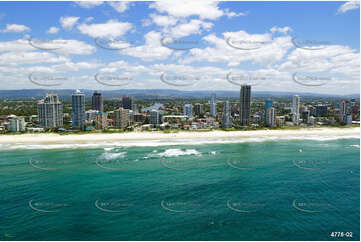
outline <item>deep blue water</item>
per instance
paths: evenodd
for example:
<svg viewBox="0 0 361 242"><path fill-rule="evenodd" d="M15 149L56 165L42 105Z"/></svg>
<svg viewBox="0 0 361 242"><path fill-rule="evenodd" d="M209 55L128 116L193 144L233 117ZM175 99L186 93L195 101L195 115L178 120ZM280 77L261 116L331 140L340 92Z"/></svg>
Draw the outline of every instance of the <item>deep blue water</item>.
<svg viewBox="0 0 361 242"><path fill-rule="evenodd" d="M360 139L340 139L325 141L309 140L275 141L244 143L142 147L131 147L75 149L38 149L0 150L0 240L7 240L360 240ZM344 232L343 237L331 237L331 232Z"/></svg>

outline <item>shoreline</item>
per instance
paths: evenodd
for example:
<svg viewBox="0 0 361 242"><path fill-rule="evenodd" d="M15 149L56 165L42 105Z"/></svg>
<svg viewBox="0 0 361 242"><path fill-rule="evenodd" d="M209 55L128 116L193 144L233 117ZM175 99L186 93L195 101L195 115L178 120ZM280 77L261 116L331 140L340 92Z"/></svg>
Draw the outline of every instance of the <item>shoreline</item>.
<svg viewBox="0 0 361 242"><path fill-rule="evenodd" d="M244 139L251 138L288 138L301 138L299 139L315 136L329 136L346 137L352 135L360 137L360 127L340 128L331 128L304 128L293 130L263 130L241 131L220 131L220 130L205 132L194 132L180 131L176 133L165 133L161 131L147 132L112 133L76 134L62 135L51 133L30 134L12 135L0 135L0 144L10 145L13 144L89 144L99 142L117 142L156 141L189 140L205 139L209 140L216 139L233 139L240 138Z"/></svg>

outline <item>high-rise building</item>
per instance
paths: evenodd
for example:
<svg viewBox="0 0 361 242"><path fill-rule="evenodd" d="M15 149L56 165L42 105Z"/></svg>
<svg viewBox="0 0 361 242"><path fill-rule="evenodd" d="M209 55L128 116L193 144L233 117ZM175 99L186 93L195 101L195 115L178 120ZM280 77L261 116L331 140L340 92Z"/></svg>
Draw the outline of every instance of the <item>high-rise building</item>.
<svg viewBox="0 0 361 242"><path fill-rule="evenodd" d="M341 120L344 124L345 123L347 122L347 115L350 114L349 106L349 102L345 100L344 99L341 103L340 107L341 109Z"/></svg>
<svg viewBox="0 0 361 242"><path fill-rule="evenodd" d="M40 127L49 128L62 127L63 125L63 108L61 102L60 102L57 94L46 94L45 98L39 101L37 105L38 117Z"/></svg>
<svg viewBox="0 0 361 242"><path fill-rule="evenodd" d="M80 90L76 90L76 92L72 94L72 127L76 129L83 129L85 126L85 97L84 93L81 93Z"/></svg>
<svg viewBox="0 0 361 242"><path fill-rule="evenodd" d="M114 117L115 127L117 128L124 129L128 127L130 120L130 116L129 109L120 108L114 111Z"/></svg>
<svg viewBox="0 0 361 242"><path fill-rule="evenodd" d="M122 106L124 109L128 109L131 110L132 108L132 104L133 102L132 97L128 96L127 97L126 95L122 97Z"/></svg>
<svg viewBox="0 0 361 242"><path fill-rule="evenodd" d="M303 112L302 110L301 119L302 117L302 122L305 123L309 123L310 114L310 110L304 110Z"/></svg>
<svg viewBox="0 0 361 242"><path fill-rule="evenodd" d="M270 99L267 99L265 102L265 113L264 111L265 115L264 116L265 120L267 120L267 109L272 107L273 103L274 102Z"/></svg>
<svg viewBox="0 0 361 242"><path fill-rule="evenodd" d="M231 114L230 112L229 101L227 100L224 105L224 108L222 120L222 127L225 128L232 128Z"/></svg>
<svg viewBox="0 0 361 242"><path fill-rule="evenodd" d="M276 116L275 121L276 121L276 125L277 127L281 127L284 126L285 122L285 117L283 116Z"/></svg>
<svg viewBox="0 0 361 242"><path fill-rule="evenodd" d="M90 122L93 121L97 120L96 119L97 114L98 116L99 111L95 110L87 110L86 113L86 120Z"/></svg>
<svg viewBox="0 0 361 242"><path fill-rule="evenodd" d="M240 114L239 112L240 120L240 125L243 126L247 126L249 125L250 115L251 94L251 86L249 85L243 85L241 86L240 95Z"/></svg>
<svg viewBox="0 0 361 242"><path fill-rule="evenodd" d="M25 131L25 122L23 118L14 117L9 120L10 125L9 123L9 128L10 132L21 132Z"/></svg>
<svg viewBox="0 0 361 242"><path fill-rule="evenodd" d="M133 103L132 106L132 110L134 114L137 114L138 112L137 108L137 104Z"/></svg>
<svg viewBox="0 0 361 242"><path fill-rule="evenodd" d="M107 113L99 112L98 112L96 116L94 122L95 120L95 128L99 130L107 129L108 128L107 117Z"/></svg>
<svg viewBox="0 0 361 242"><path fill-rule="evenodd" d="M196 116L200 116L202 113L202 107L203 105L199 103L198 103L196 104L195 105L195 114Z"/></svg>
<svg viewBox="0 0 361 242"><path fill-rule="evenodd" d="M161 124L160 123L160 115L158 110L153 109L153 110L150 111L150 124L157 125Z"/></svg>
<svg viewBox="0 0 361 242"><path fill-rule="evenodd" d="M192 108L192 104L185 104L184 107L183 111L184 115L184 116L188 116L188 118L192 118L193 116Z"/></svg>
<svg viewBox="0 0 361 242"><path fill-rule="evenodd" d="M93 94L92 99L92 109L94 110L98 110L96 111L102 112L104 111L103 106L103 97L101 93L97 91L96 90Z"/></svg>
<svg viewBox="0 0 361 242"><path fill-rule="evenodd" d="M298 95L294 95L296 96L293 96L293 100L292 111L293 117L292 115L293 123L296 125L298 125L300 116L299 111L300 113L300 97Z"/></svg>
<svg viewBox="0 0 361 242"><path fill-rule="evenodd" d="M267 112L266 118L267 116L266 121L266 125L269 127L274 127L275 125L275 109L272 107L271 107L267 109L266 114Z"/></svg>
<svg viewBox="0 0 361 242"><path fill-rule="evenodd" d="M216 117L216 94L214 93L212 93L210 103L210 116L212 117Z"/></svg>
<svg viewBox="0 0 361 242"><path fill-rule="evenodd" d="M320 104L316 106L315 109L315 115L318 116L327 116L328 112L327 105L324 105Z"/></svg>

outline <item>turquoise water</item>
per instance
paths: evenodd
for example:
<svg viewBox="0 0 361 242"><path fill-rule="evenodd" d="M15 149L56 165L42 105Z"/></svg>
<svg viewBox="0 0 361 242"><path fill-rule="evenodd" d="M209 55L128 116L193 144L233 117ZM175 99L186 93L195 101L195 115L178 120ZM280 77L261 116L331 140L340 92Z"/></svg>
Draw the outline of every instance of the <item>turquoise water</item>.
<svg viewBox="0 0 361 242"><path fill-rule="evenodd" d="M65 149L32 149L0 150L0 240L7 240L359 240L360 222L360 146L359 139L337 139L333 140L284 140L248 143L169 145L165 144L161 146ZM344 232L344 237L331 237L331 232Z"/></svg>

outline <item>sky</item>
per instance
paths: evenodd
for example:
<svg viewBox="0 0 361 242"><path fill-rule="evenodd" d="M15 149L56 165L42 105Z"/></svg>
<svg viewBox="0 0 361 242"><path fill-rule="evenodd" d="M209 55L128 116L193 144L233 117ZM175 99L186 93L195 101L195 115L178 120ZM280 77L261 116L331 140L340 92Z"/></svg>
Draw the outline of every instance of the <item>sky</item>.
<svg viewBox="0 0 361 242"><path fill-rule="evenodd" d="M360 94L360 2L217 2L208 0L129 2L100 2L0 2L0 82L2 90L21 89L91 89L95 90L140 89L217 90L239 90L242 84L250 84L255 91L305 92L335 94Z"/></svg>

